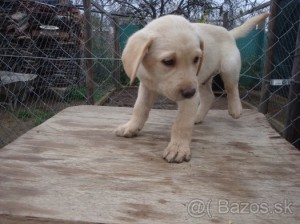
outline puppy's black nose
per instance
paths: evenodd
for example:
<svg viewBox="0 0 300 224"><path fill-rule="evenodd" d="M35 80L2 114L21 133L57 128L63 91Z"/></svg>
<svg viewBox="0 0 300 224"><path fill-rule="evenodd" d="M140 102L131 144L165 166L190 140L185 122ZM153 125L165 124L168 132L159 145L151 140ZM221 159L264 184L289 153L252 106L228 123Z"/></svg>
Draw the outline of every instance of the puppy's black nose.
<svg viewBox="0 0 300 224"><path fill-rule="evenodd" d="M182 89L180 90L181 94L184 98L191 98L195 95L196 91L196 89L194 88L185 88L187 89Z"/></svg>

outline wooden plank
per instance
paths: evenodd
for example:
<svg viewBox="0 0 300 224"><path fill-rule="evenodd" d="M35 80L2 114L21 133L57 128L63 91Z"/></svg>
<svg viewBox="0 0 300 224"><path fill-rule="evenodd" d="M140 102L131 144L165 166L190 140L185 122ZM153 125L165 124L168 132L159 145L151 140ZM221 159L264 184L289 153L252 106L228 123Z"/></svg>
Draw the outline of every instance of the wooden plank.
<svg viewBox="0 0 300 224"><path fill-rule="evenodd" d="M63 223L60 220L70 223L79 221L83 223L234 223L298 223L300 218L299 159L300 153L282 138L272 129L263 115L251 110L245 110L241 120L232 120L224 110L212 110L203 124L195 126L191 147L193 155L190 163L170 164L162 160L162 153L170 138L170 129L177 111L161 110L153 110L145 127L139 136L131 139L116 137L112 133L115 128L129 119L132 108L85 106L67 108L41 125L31 130L0 151L0 223L46 223ZM226 201L231 204L231 211L226 212ZM242 211L242 203L248 203L249 207ZM277 211L279 206L286 207L285 211ZM204 211L200 205L203 201L205 207ZM267 215L264 208L270 209Z"/></svg>

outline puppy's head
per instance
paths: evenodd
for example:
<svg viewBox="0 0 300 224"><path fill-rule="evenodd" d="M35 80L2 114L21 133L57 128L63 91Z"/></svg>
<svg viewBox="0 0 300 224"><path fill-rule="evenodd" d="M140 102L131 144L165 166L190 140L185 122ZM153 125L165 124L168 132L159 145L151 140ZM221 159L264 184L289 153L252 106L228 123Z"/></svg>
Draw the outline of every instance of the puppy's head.
<svg viewBox="0 0 300 224"><path fill-rule="evenodd" d="M203 55L203 43L190 23L185 18L178 16L171 15L162 17L151 22L143 29L137 32L130 37L124 50L122 56L122 60L124 68L132 83L136 76L148 88L161 94L172 100L177 101L193 97L198 89L197 75L200 69Z"/></svg>

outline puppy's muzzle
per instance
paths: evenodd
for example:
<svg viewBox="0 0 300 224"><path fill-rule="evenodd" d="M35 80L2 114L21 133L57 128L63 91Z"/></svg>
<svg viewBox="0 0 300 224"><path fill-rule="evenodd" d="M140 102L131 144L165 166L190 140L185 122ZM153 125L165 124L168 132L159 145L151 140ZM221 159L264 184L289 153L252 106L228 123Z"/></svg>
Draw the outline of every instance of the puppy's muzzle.
<svg viewBox="0 0 300 224"><path fill-rule="evenodd" d="M184 98L191 98L195 95L196 91L196 89L194 88L185 88L187 89L182 89L180 90L181 94Z"/></svg>

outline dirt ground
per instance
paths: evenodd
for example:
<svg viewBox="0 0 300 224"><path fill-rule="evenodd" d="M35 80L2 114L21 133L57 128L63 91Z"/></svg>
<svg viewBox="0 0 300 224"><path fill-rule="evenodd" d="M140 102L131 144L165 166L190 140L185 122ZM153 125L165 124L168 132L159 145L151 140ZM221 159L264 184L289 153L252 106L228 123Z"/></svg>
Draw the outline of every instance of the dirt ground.
<svg viewBox="0 0 300 224"><path fill-rule="evenodd" d="M81 105L85 103L84 101L71 104L70 103L66 103L52 97L53 98L39 100L32 98L28 100L21 105L19 104L16 109L12 111L7 107L0 107L0 149L20 136L25 133L29 130L37 125L38 120L37 116L45 116L41 118L41 123L45 118L45 120L51 117L51 116L69 106ZM32 115L21 118L22 114L25 115ZM38 112L39 114L35 114Z"/></svg>
<svg viewBox="0 0 300 224"><path fill-rule="evenodd" d="M0 148L7 144L26 132L30 129L34 127L34 123L30 120L23 121L19 121L14 115L9 112L1 112L0 115Z"/></svg>
<svg viewBox="0 0 300 224"><path fill-rule="evenodd" d="M19 106L16 111L0 111L0 148L1 148L29 130L35 126L34 117L25 119L19 119L16 114L18 111L23 109ZM128 107L133 107L137 97L137 87L129 87L121 90L112 92L107 98L101 105L105 106ZM38 109L46 111L50 108L55 109L53 114L69 106L74 106L72 104L64 103L57 100L52 100L48 102L43 101L43 105L37 106L34 102L29 102L26 108L31 108L30 105L35 105L34 109ZM173 102L164 97L159 97L156 102L153 108L158 109L168 109L173 110L177 109L177 105ZM212 109L227 109L226 95L217 95L215 102ZM83 104L86 102L78 102L74 104L75 105ZM248 108L245 105L244 108Z"/></svg>
<svg viewBox="0 0 300 224"><path fill-rule="evenodd" d="M108 98L102 105L107 106L128 107L133 107L134 104L137 97L137 88L135 87L129 87L131 88L121 89L123 90L113 92ZM164 97L160 96L162 97L159 97L154 105L153 109L177 109L177 105L173 102ZM226 94L222 95L218 94L214 103L212 109L218 109L223 110L227 109L227 105Z"/></svg>

